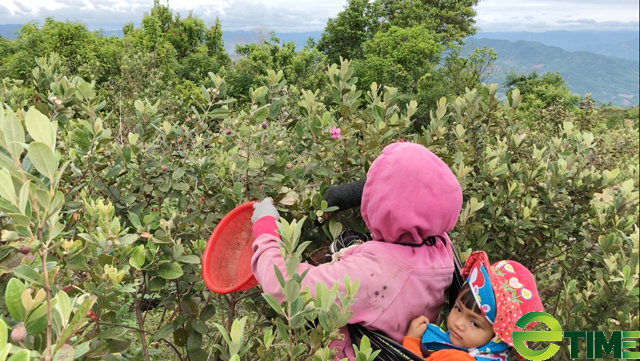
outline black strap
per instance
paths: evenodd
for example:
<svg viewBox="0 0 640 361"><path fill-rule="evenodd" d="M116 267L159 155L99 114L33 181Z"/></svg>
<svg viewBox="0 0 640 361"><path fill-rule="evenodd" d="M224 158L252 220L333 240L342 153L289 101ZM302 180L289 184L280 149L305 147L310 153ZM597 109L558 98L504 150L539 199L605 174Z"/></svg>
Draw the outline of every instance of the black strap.
<svg viewBox="0 0 640 361"><path fill-rule="evenodd" d="M412 247L420 247L424 245L430 246L434 246L439 238L445 245L447 243L446 242L445 238L440 235L436 235L438 236L430 236L424 239L423 239L422 243L414 244L416 243L394 243L397 244Z"/></svg>
<svg viewBox="0 0 640 361"><path fill-rule="evenodd" d="M456 247L450 241L453 256L454 266L453 278L452 283L448 290L449 300L449 307L452 308L459 293L465 281L461 274L463 266L458 254Z"/></svg>
<svg viewBox="0 0 640 361"><path fill-rule="evenodd" d="M359 324L348 324L348 328L352 344L359 345L363 336L367 336L370 342L373 351L381 351L375 358L376 361L405 361L409 360L424 361L424 358L413 353L381 332L369 330Z"/></svg>

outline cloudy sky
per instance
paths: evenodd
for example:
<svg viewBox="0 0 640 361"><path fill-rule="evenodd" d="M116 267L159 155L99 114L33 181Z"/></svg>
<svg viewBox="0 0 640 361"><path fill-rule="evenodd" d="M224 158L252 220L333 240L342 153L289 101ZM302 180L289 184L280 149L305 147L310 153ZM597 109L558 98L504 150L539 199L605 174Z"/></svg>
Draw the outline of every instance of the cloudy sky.
<svg viewBox="0 0 640 361"><path fill-rule="evenodd" d="M481 0L477 8L477 23L482 31L528 31L571 30L639 30L639 0ZM220 18L224 30L250 29L260 26L282 32L322 31L328 18L333 17L342 10L347 0L330 0L326 1L308 0L174 0L169 3L171 8L186 16L189 10L207 22L213 22L216 16ZM41 22L47 17L52 16L57 20L79 20L87 24L90 29L118 30L128 21L138 23L144 12L151 8L154 0L0 0L0 24L19 24L33 20ZM164 4L167 0L159 0Z"/></svg>

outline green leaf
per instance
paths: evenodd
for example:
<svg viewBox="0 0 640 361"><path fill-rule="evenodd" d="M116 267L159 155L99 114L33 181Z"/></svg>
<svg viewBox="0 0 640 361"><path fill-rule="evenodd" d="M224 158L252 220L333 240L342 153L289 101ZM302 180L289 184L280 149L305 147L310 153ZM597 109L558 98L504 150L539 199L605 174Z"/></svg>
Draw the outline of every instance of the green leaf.
<svg viewBox="0 0 640 361"><path fill-rule="evenodd" d="M7 345L8 335L8 331L7 326L4 320L0 319L0 350L5 349L3 348ZM3 112L2 107L0 104L0 112Z"/></svg>
<svg viewBox="0 0 640 361"><path fill-rule="evenodd" d="M19 159L21 154L22 154L23 148L20 143L25 143L25 138L24 129L20 121L13 113L9 113L6 119L3 127L4 139L10 153L13 157L13 159Z"/></svg>
<svg viewBox="0 0 640 361"><path fill-rule="evenodd" d="M118 353L127 349L131 343L131 339L129 338L117 337L119 338L113 338L108 341L108 348L111 353ZM150 355L155 350L150 350Z"/></svg>
<svg viewBox="0 0 640 361"><path fill-rule="evenodd" d="M200 349L202 345L202 334L195 330L193 330L190 334L188 338L186 346L189 351Z"/></svg>
<svg viewBox="0 0 640 361"><path fill-rule="evenodd" d="M67 227L63 224L59 224L61 223L57 224L51 228L50 232L48 236L48 239L51 240L55 239L56 237L62 233L62 231Z"/></svg>
<svg viewBox="0 0 640 361"><path fill-rule="evenodd" d="M247 319L247 315L239 320L235 319L232 324L230 335L231 341L235 343L240 343L242 340L245 326Z"/></svg>
<svg viewBox="0 0 640 361"><path fill-rule="evenodd" d="M163 129L165 133L165 134L169 134L172 128L172 124L167 121L164 121L162 127L163 125Z"/></svg>
<svg viewBox="0 0 640 361"><path fill-rule="evenodd" d="M53 358L53 361L73 361L74 359L74 351L73 347L67 344L64 344L55 354Z"/></svg>
<svg viewBox="0 0 640 361"><path fill-rule="evenodd" d="M138 270L140 270L144 264L145 260L144 253L144 245L139 245L139 246L135 248L129 260L129 264L133 267Z"/></svg>
<svg viewBox="0 0 640 361"><path fill-rule="evenodd" d="M271 307L274 310L279 314L282 314L283 312L282 308L276 299L272 296L265 293L262 294L262 295L265 300Z"/></svg>
<svg viewBox="0 0 640 361"><path fill-rule="evenodd" d="M248 165L250 169L256 169L262 167L263 163L264 165L264 160L260 157L251 157L249 160Z"/></svg>
<svg viewBox="0 0 640 361"><path fill-rule="evenodd" d="M129 216L129 219L133 226L136 230L140 228L141 227L141 223L139 218L138 215L132 212L128 212Z"/></svg>
<svg viewBox="0 0 640 361"><path fill-rule="evenodd" d="M3 152L0 152L0 169L5 168L9 171L15 175L18 175L18 169L16 166L15 162ZM0 136L2 136L1 132ZM1 143L0 146L2 146Z"/></svg>
<svg viewBox="0 0 640 361"><path fill-rule="evenodd" d="M63 325L67 325L72 310L71 306L71 301L68 295L64 291L60 290L56 295L57 303L56 308L59 312L62 319Z"/></svg>
<svg viewBox="0 0 640 361"><path fill-rule="evenodd" d="M259 123L265 120L267 117L269 113L269 107L266 105L256 110L253 116L255 122Z"/></svg>
<svg viewBox="0 0 640 361"><path fill-rule="evenodd" d="M47 316L46 318L47 310L47 306L46 302L43 302L31 312L26 321L25 320L25 325L28 335L33 335L38 333L45 329L47 325ZM54 297L52 300L52 307L54 307L57 301Z"/></svg>
<svg viewBox="0 0 640 361"><path fill-rule="evenodd" d="M31 283L35 283L39 285L43 285L43 280L40 274L31 267L25 264L22 264L13 269L13 273L18 277L28 281Z"/></svg>
<svg viewBox="0 0 640 361"><path fill-rule="evenodd" d="M73 317L71 321L60 335L57 340L56 349L57 350L69 340L76 332L86 321L86 317L87 311L91 309L97 298L95 297L89 297L79 306Z"/></svg>
<svg viewBox="0 0 640 361"><path fill-rule="evenodd" d="M614 169L610 171L608 170L603 171L603 180L605 183L610 181L614 179L618 176L620 172L619 169Z"/></svg>
<svg viewBox="0 0 640 361"><path fill-rule="evenodd" d="M206 335L208 332L208 328L205 322L200 319L193 319L191 322L193 328L198 332Z"/></svg>
<svg viewBox="0 0 640 361"><path fill-rule="evenodd" d="M48 213L49 215L53 215L55 213L64 205L65 199L64 194L60 191L56 191L56 192L51 200L51 202L49 206L50 207Z"/></svg>
<svg viewBox="0 0 640 361"><path fill-rule="evenodd" d="M23 185L20 191L19 198L19 209L21 213L26 214L27 204L29 200L30 196L29 193L30 181L26 181Z"/></svg>
<svg viewBox="0 0 640 361"><path fill-rule="evenodd" d="M41 174L46 175L49 179L53 179L55 171L57 168L57 163L53 152L50 147L43 143L38 142L34 142L29 145L28 155L32 163L35 167Z"/></svg>
<svg viewBox="0 0 640 361"><path fill-rule="evenodd" d="M198 256L194 255L186 255L184 256L180 256L176 257L176 261L181 262L179 263L194 264L200 264L201 262L200 258Z"/></svg>
<svg viewBox="0 0 640 361"><path fill-rule="evenodd" d="M30 107L25 117L25 123L27 130L32 137L36 142L40 142L46 144L49 148L53 148L53 141L51 137L51 123L49 120L49 118L33 107Z"/></svg>
<svg viewBox="0 0 640 361"><path fill-rule="evenodd" d="M144 105L142 101L138 99L139 100L135 100L134 105L137 111L141 113L143 113L145 109Z"/></svg>
<svg viewBox="0 0 640 361"><path fill-rule="evenodd" d="M571 309L570 313L573 314L574 314L580 311L584 308L585 304L584 302L580 302Z"/></svg>
<svg viewBox="0 0 640 361"><path fill-rule="evenodd" d="M29 358L30 352L27 350L24 349L16 353L11 357L6 361L29 361Z"/></svg>
<svg viewBox="0 0 640 361"><path fill-rule="evenodd" d="M341 233L343 228L341 223L336 221L332 219L329 224L329 228L331 235L334 240L338 238Z"/></svg>
<svg viewBox="0 0 640 361"><path fill-rule="evenodd" d="M179 328L173 332L173 336L176 346L184 347L186 344L188 337L187 331L183 328Z"/></svg>
<svg viewBox="0 0 640 361"><path fill-rule="evenodd" d="M568 285L567 291L567 295L568 295L572 294L575 288L576 284L576 280L571 280Z"/></svg>
<svg viewBox="0 0 640 361"><path fill-rule="evenodd" d="M150 281L149 286L149 290L152 291L158 291L163 290L166 285L166 280L159 277L155 277Z"/></svg>
<svg viewBox="0 0 640 361"><path fill-rule="evenodd" d="M15 190L11 176L7 169L4 168L0 170L0 197L1 197L15 205L17 205L17 202Z"/></svg>
<svg viewBox="0 0 640 361"><path fill-rule="evenodd" d="M167 263L160 265L157 271L158 275L163 278L171 280L172 279L177 279L183 275L183 271L181 267L176 261L172 263Z"/></svg>
<svg viewBox="0 0 640 361"><path fill-rule="evenodd" d="M183 191L189 190L190 187L189 186L187 183L180 182L180 183L175 184L171 187L176 190Z"/></svg>
<svg viewBox="0 0 640 361"><path fill-rule="evenodd" d="M201 312L200 313L200 318L203 322L208 320L215 315L216 311L215 305L210 304L210 305L205 306Z"/></svg>
<svg viewBox="0 0 640 361"><path fill-rule="evenodd" d="M129 133L128 136L128 138L130 145L134 145L138 143L137 142L139 138L139 134L135 133Z"/></svg>
<svg viewBox="0 0 640 361"><path fill-rule="evenodd" d="M173 172L172 177L173 180L177 180L181 178L185 173L185 169L183 168L178 168Z"/></svg>
<svg viewBox="0 0 640 361"><path fill-rule="evenodd" d="M300 284L297 282L291 279L292 280L287 280L284 285L284 293L283 291L284 296L287 301L287 302L291 303L293 302L300 297Z"/></svg>
<svg viewBox="0 0 640 361"><path fill-rule="evenodd" d="M11 344L7 344L2 348L0 350L0 361L4 361L9 353L10 349L11 351L12 346ZM5 338L6 340L6 337Z"/></svg>
<svg viewBox="0 0 640 361"><path fill-rule="evenodd" d="M22 304L21 296L26 287L23 283L16 278L12 278L8 281L5 293L5 300L6 306L10 314L13 319L19 322L24 321L27 315L26 310Z"/></svg>
<svg viewBox="0 0 640 361"><path fill-rule="evenodd" d="M83 356L90 351L90 346L91 340L87 341L75 346L74 351L74 359L78 359Z"/></svg>
<svg viewBox="0 0 640 361"><path fill-rule="evenodd" d="M122 169L123 168L119 165L115 165L117 166L111 168L105 175L104 178L106 179L110 179L119 174Z"/></svg>
<svg viewBox="0 0 640 361"><path fill-rule="evenodd" d="M31 222L30 218L22 214L16 213L8 213L7 215L16 222L16 223L25 227L29 227Z"/></svg>
<svg viewBox="0 0 640 361"><path fill-rule="evenodd" d="M128 234L119 238L120 246L128 246L132 244L137 240L139 239L139 235L135 234Z"/></svg>
<svg viewBox="0 0 640 361"><path fill-rule="evenodd" d="M165 338L173 333L173 324L165 324L155 333L153 337L154 341L157 341L163 338Z"/></svg>

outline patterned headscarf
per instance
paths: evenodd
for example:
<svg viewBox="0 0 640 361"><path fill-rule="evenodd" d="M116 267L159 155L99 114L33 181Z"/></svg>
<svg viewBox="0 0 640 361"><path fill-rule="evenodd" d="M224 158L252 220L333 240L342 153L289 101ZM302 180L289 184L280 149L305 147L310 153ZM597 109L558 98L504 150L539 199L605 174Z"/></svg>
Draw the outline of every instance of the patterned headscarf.
<svg viewBox="0 0 640 361"><path fill-rule="evenodd" d="M538 293L535 281L530 271L520 263L510 260L504 260L490 265L487 254L482 251L476 251L469 256L461 273L463 277L470 277L482 264L484 271L483 278L490 283L495 299L495 318L493 324L494 334L506 343L513 347L512 332L519 329L514 325L522 315L534 311L544 311L542 303ZM531 323L526 327L526 331L533 327L536 323ZM480 302L479 304L483 313L486 312ZM471 287L473 291L475 287Z"/></svg>
<svg viewBox="0 0 640 361"><path fill-rule="evenodd" d="M427 350L456 349L466 351L477 360L495 360L506 361L509 351L509 347L513 347L512 332L519 329L514 325L522 315L534 311L544 311L533 276L529 270L520 263L509 260L504 260L490 265L487 254L482 251L476 251L469 256L461 273L466 279L482 313L493 326L495 337L486 345L472 349L455 346L450 341L449 332L445 332L437 326L430 324L422 338L422 342ZM527 326L526 330L530 329L536 324L532 323Z"/></svg>

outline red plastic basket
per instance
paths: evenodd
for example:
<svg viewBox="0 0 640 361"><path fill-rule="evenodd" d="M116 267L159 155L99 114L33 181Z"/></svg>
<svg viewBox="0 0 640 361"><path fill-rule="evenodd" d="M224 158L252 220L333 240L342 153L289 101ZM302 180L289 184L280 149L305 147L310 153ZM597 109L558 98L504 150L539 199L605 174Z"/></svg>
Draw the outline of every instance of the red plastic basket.
<svg viewBox="0 0 640 361"><path fill-rule="evenodd" d="M253 202L247 202L236 207L223 217L212 233L206 245L202 259L202 276L206 285L211 291L221 294L226 294L236 291L245 291L259 284L251 272L251 259L253 255L252 247L253 239L251 217L253 213Z"/></svg>

